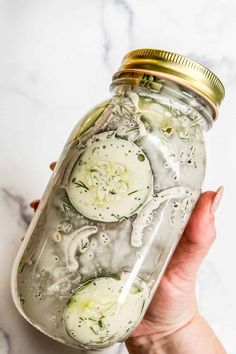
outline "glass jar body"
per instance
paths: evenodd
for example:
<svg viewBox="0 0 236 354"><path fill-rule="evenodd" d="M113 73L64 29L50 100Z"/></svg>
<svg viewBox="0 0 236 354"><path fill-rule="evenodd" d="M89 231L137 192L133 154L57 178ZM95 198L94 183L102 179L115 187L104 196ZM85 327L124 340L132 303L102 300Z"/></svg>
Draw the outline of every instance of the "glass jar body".
<svg viewBox="0 0 236 354"><path fill-rule="evenodd" d="M205 171L205 149L203 133L208 129L211 118L210 108L190 92L169 81L143 75L144 84L140 86L120 85L115 87L113 97L89 112L73 131L64 149L20 249L12 272L12 290L15 303L22 315L42 332L68 345L92 349L99 349L124 340L131 333L141 320L184 229L200 193Z"/></svg>

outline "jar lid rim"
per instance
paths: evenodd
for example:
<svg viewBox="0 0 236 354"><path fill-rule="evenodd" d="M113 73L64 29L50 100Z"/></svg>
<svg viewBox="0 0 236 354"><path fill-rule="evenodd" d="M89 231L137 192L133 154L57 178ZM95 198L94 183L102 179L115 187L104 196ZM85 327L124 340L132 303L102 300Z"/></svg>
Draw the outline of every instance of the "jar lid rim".
<svg viewBox="0 0 236 354"><path fill-rule="evenodd" d="M123 59L120 67L117 73L114 74L113 79L114 81L118 74L125 72L139 72L150 73L152 75L165 74L176 79L184 86L186 85L204 96L214 104L216 110L224 98L225 94L225 89L223 84L221 81L213 72L203 65L183 55L168 51L157 49L150 49L136 49L126 54Z"/></svg>

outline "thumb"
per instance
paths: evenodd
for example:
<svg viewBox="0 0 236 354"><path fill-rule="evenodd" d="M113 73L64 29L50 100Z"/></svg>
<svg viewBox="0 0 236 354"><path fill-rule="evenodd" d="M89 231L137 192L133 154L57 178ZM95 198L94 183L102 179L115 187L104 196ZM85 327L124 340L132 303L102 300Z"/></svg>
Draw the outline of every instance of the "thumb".
<svg viewBox="0 0 236 354"><path fill-rule="evenodd" d="M215 239L216 235L214 214L220 202L223 192L223 187L219 187L216 192L209 191L204 193L200 196L183 234L167 268L165 275L173 281L178 277L184 280L191 280L195 279L199 266L208 252L210 247Z"/></svg>

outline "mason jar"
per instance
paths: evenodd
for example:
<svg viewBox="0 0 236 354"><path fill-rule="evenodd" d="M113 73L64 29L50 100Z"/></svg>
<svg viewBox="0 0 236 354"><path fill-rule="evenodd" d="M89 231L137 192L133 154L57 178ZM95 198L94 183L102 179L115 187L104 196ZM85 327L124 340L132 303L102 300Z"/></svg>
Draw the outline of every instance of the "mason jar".
<svg viewBox="0 0 236 354"><path fill-rule="evenodd" d="M52 338L71 346L97 350L125 340L141 321L173 252L181 236L200 193L205 171L206 159L204 134L212 125L217 116L217 109L224 96L224 88L219 79L207 68L181 55L161 50L141 49L127 54L112 81L111 87L112 97L89 111L74 129L66 144L17 255L12 274L12 292L14 301L21 314L34 326Z"/></svg>

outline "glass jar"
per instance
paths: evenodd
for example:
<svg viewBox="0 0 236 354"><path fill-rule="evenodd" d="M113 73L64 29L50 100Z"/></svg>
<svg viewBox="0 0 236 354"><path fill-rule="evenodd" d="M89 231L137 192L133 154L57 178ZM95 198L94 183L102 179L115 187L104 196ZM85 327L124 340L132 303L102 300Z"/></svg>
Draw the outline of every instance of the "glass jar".
<svg viewBox="0 0 236 354"><path fill-rule="evenodd" d="M158 50L137 50L126 55L119 71L114 75L112 83L112 98L92 109L74 129L64 149L16 258L12 275L12 291L15 304L21 313L30 323L49 336L70 346L94 349L99 349L124 340L140 322L183 231L200 194L206 163L204 133L211 127L217 112L217 107L224 95L224 89L218 78L206 68L180 55Z"/></svg>

